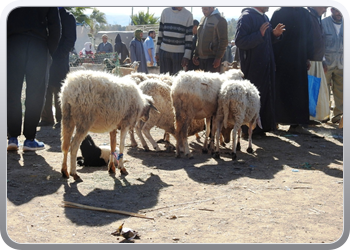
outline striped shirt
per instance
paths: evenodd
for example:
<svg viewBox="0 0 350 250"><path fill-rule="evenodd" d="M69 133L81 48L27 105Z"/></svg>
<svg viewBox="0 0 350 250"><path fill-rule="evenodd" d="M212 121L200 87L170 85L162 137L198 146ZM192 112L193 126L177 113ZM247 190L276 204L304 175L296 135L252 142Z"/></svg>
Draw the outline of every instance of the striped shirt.
<svg viewBox="0 0 350 250"><path fill-rule="evenodd" d="M193 20L193 16L191 12L184 8L180 11L174 10L170 7L163 10L160 20L159 30L156 51L156 53L159 53L159 49L172 53L184 53L184 57L190 59L191 55L192 45L192 34Z"/></svg>

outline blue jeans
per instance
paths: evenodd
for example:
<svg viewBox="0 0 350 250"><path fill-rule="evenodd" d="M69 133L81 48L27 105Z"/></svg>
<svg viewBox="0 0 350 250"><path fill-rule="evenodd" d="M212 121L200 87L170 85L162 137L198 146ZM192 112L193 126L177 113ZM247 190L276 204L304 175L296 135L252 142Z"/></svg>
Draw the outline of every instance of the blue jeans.
<svg viewBox="0 0 350 250"><path fill-rule="evenodd" d="M7 38L7 115L7 129L8 137L17 137L21 135L22 123L22 109L21 96L24 79L26 83L25 114L24 113L23 135L28 139L34 139L36 135L36 130L44 103L46 89L48 81L48 70L51 62L51 58L49 54L46 41L29 35L13 35Z"/></svg>

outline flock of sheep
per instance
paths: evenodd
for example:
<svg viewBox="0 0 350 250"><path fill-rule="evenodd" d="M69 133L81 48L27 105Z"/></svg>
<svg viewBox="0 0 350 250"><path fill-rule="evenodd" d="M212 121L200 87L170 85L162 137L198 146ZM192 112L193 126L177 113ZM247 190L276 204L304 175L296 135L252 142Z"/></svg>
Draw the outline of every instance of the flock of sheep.
<svg viewBox="0 0 350 250"><path fill-rule="evenodd" d="M207 152L209 147L216 157L220 157L219 151L222 129L232 130L232 159L236 159L236 150L239 150L240 126L246 124L249 128L249 143L248 152L252 153L252 131L257 124L261 127L259 114L260 106L260 99L258 90L253 84L243 78L243 73L237 69L231 69L221 74L198 71L179 72L176 76L138 73L134 73L121 77L107 72L87 70L80 70L69 73L62 87L60 96L62 112L61 137L63 160L61 171L64 177L73 176L75 181L81 181L76 171L76 156L80 145L89 132L100 133L110 132L110 152L115 152L117 130L120 130L120 138L118 160L118 168L122 174L127 174L123 161L126 135L129 131L132 146L138 146L134 137L134 130L140 139L144 149L149 150L144 135L156 151L160 150L159 146L150 133L150 129L156 126L166 131L164 137L169 138L170 133L176 140L176 157L180 157L181 153L190 158L192 157L188 144L187 137L201 131L206 130L202 152ZM109 173L115 173L114 157L112 153L109 158L108 169ZM70 148L70 173L67 169L67 161ZM172 145L167 141L166 147L169 151ZM214 138L217 142L214 148ZM208 141L211 132L211 140Z"/></svg>

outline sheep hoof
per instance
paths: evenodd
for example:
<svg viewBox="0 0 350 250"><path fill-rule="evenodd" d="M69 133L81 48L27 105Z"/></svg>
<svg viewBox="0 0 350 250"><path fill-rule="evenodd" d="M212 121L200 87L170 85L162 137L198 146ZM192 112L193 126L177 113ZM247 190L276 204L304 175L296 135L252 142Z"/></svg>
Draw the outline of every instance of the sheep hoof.
<svg viewBox="0 0 350 250"><path fill-rule="evenodd" d="M175 154L175 158L181 158L180 154Z"/></svg>
<svg viewBox="0 0 350 250"><path fill-rule="evenodd" d="M130 147L135 148L139 145L136 143L131 143Z"/></svg>
<svg viewBox="0 0 350 250"><path fill-rule="evenodd" d="M248 149L247 147L247 152L249 153L253 153L253 149L249 147Z"/></svg>
<svg viewBox="0 0 350 250"><path fill-rule="evenodd" d="M226 146L225 142L223 142L219 144L223 147L227 147Z"/></svg>
<svg viewBox="0 0 350 250"><path fill-rule="evenodd" d="M166 141L163 139L161 139L156 142L158 143L164 143Z"/></svg>
<svg viewBox="0 0 350 250"><path fill-rule="evenodd" d="M208 153L208 149L207 148L203 148L202 151L203 154L207 154Z"/></svg>
<svg viewBox="0 0 350 250"><path fill-rule="evenodd" d="M108 170L108 173L113 174L115 174L115 166L111 166Z"/></svg>
<svg viewBox="0 0 350 250"><path fill-rule="evenodd" d="M236 148L237 151L241 151L241 147L240 143L237 143Z"/></svg>
<svg viewBox="0 0 350 250"><path fill-rule="evenodd" d="M148 146L144 146L144 148L145 152L149 152L150 151Z"/></svg>
<svg viewBox="0 0 350 250"><path fill-rule="evenodd" d="M120 173L125 176L129 174L128 173L127 170L123 167L124 168L120 169Z"/></svg>
<svg viewBox="0 0 350 250"><path fill-rule="evenodd" d="M83 180L76 174L71 175L73 174L70 175L74 178L74 180L77 182L83 182Z"/></svg>
<svg viewBox="0 0 350 250"><path fill-rule="evenodd" d="M220 153L218 152L214 152L214 158L219 159L220 159Z"/></svg>
<svg viewBox="0 0 350 250"><path fill-rule="evenodd" d="M232 159L233 161L236 160L237 156L236 153L232 153Z"/></svg>
<svg viewBox="0 0 350 250"><path fill-rule="evenodd" d="M69 178L69 174L68 174L67 170L62 170L61 173L62 173L62 177L68 179Z"/></svg>

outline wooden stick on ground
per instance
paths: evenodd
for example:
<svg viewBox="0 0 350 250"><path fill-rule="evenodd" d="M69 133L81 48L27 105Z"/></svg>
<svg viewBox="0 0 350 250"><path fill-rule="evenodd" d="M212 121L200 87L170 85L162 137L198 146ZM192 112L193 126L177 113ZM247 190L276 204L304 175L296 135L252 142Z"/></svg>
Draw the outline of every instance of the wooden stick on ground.
<svg viewBox="0 0 350 250"><path fill-rule="evenodd" d="M147 217L146 215L129 212L118 210L101 208L90 206L80 204L67 201L63 201L63 206L66 207L77 208L89 210L106 212L127 215L141 218L154 220L155 219L151 217Z"/></svg>

